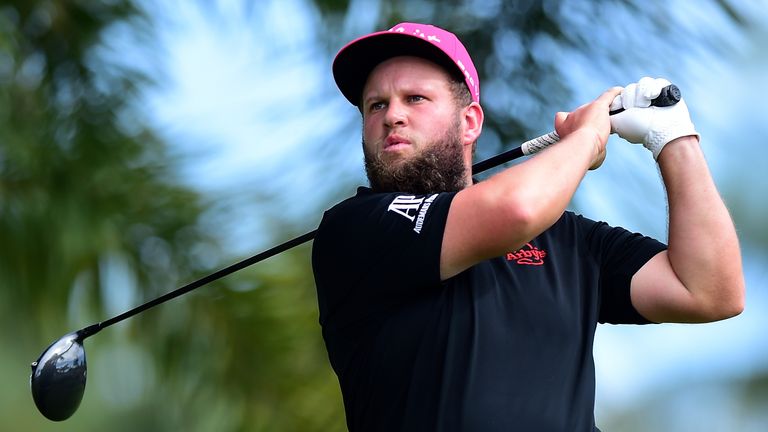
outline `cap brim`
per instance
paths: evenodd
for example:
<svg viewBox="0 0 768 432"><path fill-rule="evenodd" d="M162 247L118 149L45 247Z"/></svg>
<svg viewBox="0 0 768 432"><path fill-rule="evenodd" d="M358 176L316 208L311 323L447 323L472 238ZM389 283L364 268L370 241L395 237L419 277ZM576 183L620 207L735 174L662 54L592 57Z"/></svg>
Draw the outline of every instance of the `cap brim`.
<svg viewBox="0 0 768 432"><path fill-rule="evenodd" d="M333 74L337 85L344 96L355 106L359 106L363 89L370 73L378 64L390 58L398 56L416 56L432 61L444 68L447 72L462 79L456 65L445 52L431 43L417 36L387 31L382 31L365 36L351 42L339 51L333 63Z"/></svg>

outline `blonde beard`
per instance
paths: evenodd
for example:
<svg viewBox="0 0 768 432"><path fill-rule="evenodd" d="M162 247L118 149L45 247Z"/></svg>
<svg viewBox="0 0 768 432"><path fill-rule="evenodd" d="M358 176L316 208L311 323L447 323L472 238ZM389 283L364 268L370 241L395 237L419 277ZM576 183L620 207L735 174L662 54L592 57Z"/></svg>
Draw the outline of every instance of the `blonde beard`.
<svg viewBox="0 0 768 432"><path fill-rule="evenodd" d="M459 133L459 125L457 121L444 135L429 143L417 154L407 160L387 164L379 157L368 152L364 142L365 167L371 188L377 192L405 192L415 194L423 194L458 191L466 187L466 169L463 156L463 148Z"/></svg>

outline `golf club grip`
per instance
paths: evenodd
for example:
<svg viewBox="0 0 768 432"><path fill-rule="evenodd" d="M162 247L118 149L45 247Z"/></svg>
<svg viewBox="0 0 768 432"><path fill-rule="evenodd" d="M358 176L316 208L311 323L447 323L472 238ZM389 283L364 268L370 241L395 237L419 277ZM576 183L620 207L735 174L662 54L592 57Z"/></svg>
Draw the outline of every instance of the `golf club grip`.
<svg viewBox="0 0 768 432"><path fill-rule="evenodd" d="M522 156L528 156L537 153L542 150L559 141L560 137L556 131L553 131L525 142L519 147L495 156L486 160L476 163L473 167L473 175ZM679 88L675 84L670 84L662 89L659 95L651 101L651 106L662 107L671 106L679 102L682 98ZM625 108L620 108L609 112L610 116L623 112Z"/></svg>
<svg viewBox="0 0 768 432"><path fill-rule="evenodd" d="M560 137L555 131L553 131L525 142L520 146L479 162L475 163L472 167L472 174L474 175L485 171L489 169L518 158L524 156L532 155L559 141Z"/></svg>

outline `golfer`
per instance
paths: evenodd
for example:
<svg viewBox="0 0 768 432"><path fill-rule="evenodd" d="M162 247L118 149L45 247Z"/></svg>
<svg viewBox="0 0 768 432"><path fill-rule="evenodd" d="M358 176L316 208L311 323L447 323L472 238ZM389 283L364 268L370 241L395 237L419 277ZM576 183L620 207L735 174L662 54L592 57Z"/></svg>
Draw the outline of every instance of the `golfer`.
<svg viewBox="0 0 768 432"><path fill-rule="evenodd" d="M338 52L333 65L334 78L343 95L361 111L365 167L370 185L325 213L314 242L313 263L322 329L330 362L339 379L349 431L594 431L595 370L592 352L596 323L631 324L716 321L740 314L744 303L744 285L738 241L730 216L715 187L684 101L662 108L648 105L669 81L646 78L622 88L612 88L574 111L557 113L553 124L561 140L533 157L478 183L471 176L472 155L484 121L478 74L468 52L454 34L429 24L403 23L352 41ZM610 132L648 148L659 167L668 196L668 244L565 210L586 172L602 165ZM609 108L616 98L625 110L609 118Z"/></svg>

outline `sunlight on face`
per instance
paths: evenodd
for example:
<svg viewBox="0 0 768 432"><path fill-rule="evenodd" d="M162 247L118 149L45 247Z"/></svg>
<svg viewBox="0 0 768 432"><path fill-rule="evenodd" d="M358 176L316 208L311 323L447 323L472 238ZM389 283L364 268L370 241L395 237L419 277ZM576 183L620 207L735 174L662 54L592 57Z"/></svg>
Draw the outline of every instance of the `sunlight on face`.
<svg viewBox="0 0 768 432"><path fill-rule="evenodd" d="M362 103L363 121L363 137L368 151L377 154L384 160L392 161L410 155L422 149L427 143L445 134L446 130L455 122L457 111L449 86L450 77L442 68L429 61L414 57L396 57L380 63L371 73L363 91Z"/></svg>
<svg viewBox="0 0 768 432"><path fill-rule="evenodd" d="M462 135L462 124L457 107L449 86L450 78L443 69L429 61L414 57L395 57L380 64L372 72L364 88L362 101L363 123L363 145L366 169L372 189L383 191L403 191L415 193L424 193L459 190L466 185L466 167L464 163Z"/></svg>

